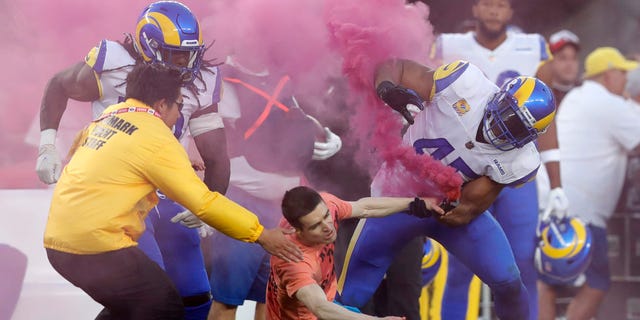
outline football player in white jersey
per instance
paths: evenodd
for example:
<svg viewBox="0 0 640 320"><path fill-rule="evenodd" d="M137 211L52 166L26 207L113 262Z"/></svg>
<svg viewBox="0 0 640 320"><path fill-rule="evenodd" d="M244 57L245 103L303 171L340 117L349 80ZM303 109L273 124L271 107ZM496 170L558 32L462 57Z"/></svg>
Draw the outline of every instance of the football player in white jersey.
<svg viewBox="0 0 640 320"><path fill-rule="evenodd" d="M546 83L551 83L551 69L544 62L550 59L551 55L543 37L537 34L526 34L509 31L507 25L511 20L513 13L510 0L476 0L472 8L472 12L477 21L475 31L459 34L441 34L434 44L434 59L442 63L463 59L477 65L484 74L499 87L518 76L535 76ZM538 217L538 199L535 180L516 189L506 188L499 196L490 210L503 228L512 247L526 287L530 295L530 319L537 319L537 273L534 267L534 253L536 245L536 229ZM479 299L479 285L471 286L477 290L470 290L472 275L454 258L449 261L449 269L447 273L440 273L440 277L447 277L446 287L435 290L444 290L442 303L440 311L436 310L445 319L464 319L470 304ZM538 146L544 166L540 171L541 176L548 172L550 187L544 202L553 207L554 214L564 215L568 207L568 201L561 186L560 172L558 158L559 154L555 122L551 122L546 134L538 138ZM469 282L461 281L462 277L468 278Z"/></svg>
<svg viewBox="0 0 640 320"><path fill-rule="evenodd" d="M181 115L173 129L176 137L182 141L186 138L188 128L203 159L205 167L204 181L211 190L223 193L227 190L230 172L223 121L217 113L217 104L220 98L220 76L217 67L208 65L203 59L204 47L197 19L185 5L172 1L157 1L145 8L139 17L134 36L129 35L123 43L104 39L89 52L85 60L57 74L49 81L43 97L40 116L41 124L40 150L36 169L41 181L50 184L55 183L60 175L61 161L55 146L56 131L69 99L92 102L94 118L102 113L105 108L120 101L125 95L127 73L138 63L159 63L181 69L185 83L182 92L184 100ZM138 241L141 249L167 271L183 298L186 319L206 319L211 303L210 287L200 248L200 238L196 228L202 225L201 221L181 206L160 194L161 201L146 217L146 231Z"/></svg>
<svg viewBox="0 0 640 320"><path fill-rule="evenodd" d="M531 179L536 173L540 163L539 155L533 141L545 130L555 115L555 104L551 90L542 82L532 77L517 77L506 84L501 90L483 75L479 68L465 61L457 61L434 70L408 60L398 60L383 64L377 71L375 82L378 94L388 105L400 112L411 125L403 137L404 143L413 146L418 154L430 153L432 157L456 169L465 181L457 205L448 207L444 215L421 220L405 215L361 222L349 246L348 252L353 253L347 259L338 283L341 301L348 305L361 306L368 300L382 278L394 255L408 240L420 235L426 235L438 241L490 286L495 297L496 311L500 319L525 319L529 318L528 297L506 236L496 221L487 210L505 186L517 186ZM395 179L393 172L388 172L389 166L383 165L372 183L372 195L379 196L388 178ZM421 105L420 100L429 102L425 110L417 114L415 121L407 109L408 104Z"/></svg>

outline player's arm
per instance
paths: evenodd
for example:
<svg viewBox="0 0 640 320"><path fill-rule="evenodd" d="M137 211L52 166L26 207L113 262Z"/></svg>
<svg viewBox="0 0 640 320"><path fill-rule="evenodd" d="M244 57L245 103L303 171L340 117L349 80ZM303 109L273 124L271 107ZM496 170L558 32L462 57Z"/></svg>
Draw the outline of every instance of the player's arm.
<svg viewBox="0 0 640 320"><path fill-rule="evenodd" d="M413 117L407 108L407 105L414 105L422 110L424 101L430 101L433 84L433 77L434 71L427 67L411 60L397 59L393 59L382 63L376 69L374 76L374 85L377 94L385 103L398 112L407 120L409 124L413 124Z"/></svg>
<svg viewBox="0 0 640 320"><path fill-rule="evenodd" d="M303 303L318 319L336 320L380 319L380 318L353 312L328 300L324 292L318 284L314 283L303 287L296 291L295 295L297 299ZM401 317L386 317L383 319L404 319Z"/></svg>
<svg viewBox="0 0 640 320"><path fill-rule="evenodd" d="M94 70L84 62L80 62L54 75L49 81L46 87L42 100L40 112L40 122L41 134L39 148L39 153L36 166L36 172L40 180L45 183L50 184L55 183L59 178L62 165L61 160L55 147L55 140L61 119L66 109L67 105L68 99L72 99L80 101L90 101L98 99L101 95Z"/></svg>
<svg viewBox="0 0 640 320"><path fill-rule="evenodd" d="M455 207L451 209L442 216L435 216L440 221L451 226L465 225L489 208L505 185L497 183L485 175L479 178L466 183L461 190L461 195L459 199L459 204Z"/></svg>
<svg viewBox="0 0 640 320"><path fill-rule="evenodd" d="M204 179L205 184L213 191L217 191L224 194L228 188L230 175L230 162L227 151L225 127L224 129L220 115L213 111L218 108L211 106L194 113L189 125L197 149L203 160L205 166Z"/></svg>
<svg viewBox="0 0 640 320"><path fill-rule="evenodd" d="M350 203L352 207L352 213L351 218L359 218L382 217L395 213L409 210L412 202L417 201L413 198L385 197L366 197ZM424 209L427 210L434 211L438 214L444 214L444 211L437 205L438 201L434 198L420 198L424 203ZM413 214L420 216L417 212Z"/></svg>
<svg viewBox="0 0 640 320"><path fill-rule="evenodd" d="M557 129L555 117L549 125L544 133L538 137L538 148L541 160L544 165L548 175L550 186L550 191L548 196L546 205L547 209L552 211L554 214L562 216L567 214L569 202L562 188L561 176L559 158L559 143L557 137ZM545 61L540 66L537 72L536 77L545 83L550 84L552 80L551 67L549 62Z"/></svg>
<svg viewBox="0 0 640 320"><path fill-rule="evenodd" d="M64 70L59 72L50 79L46 87L42 101L40 113L40 124L41 130L52 129L58 129L61 118L66 109L68 99L83 101L90 101L97 100L100 96L99 88L94 70L84 62L80 62Z"/></svg>

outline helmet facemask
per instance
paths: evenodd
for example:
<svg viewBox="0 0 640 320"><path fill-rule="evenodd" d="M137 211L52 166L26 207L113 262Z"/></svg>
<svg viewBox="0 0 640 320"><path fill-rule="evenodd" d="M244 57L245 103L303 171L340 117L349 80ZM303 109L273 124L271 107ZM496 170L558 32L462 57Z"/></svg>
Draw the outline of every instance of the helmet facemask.
<svg viewBox="0 0 640 320"><path fill-rule="evenodd" d="M134 39L135 47L146 63L158 63L170 68L178 69L183 76L183 81L187 84L192 83L198 76L202 62L205 47L202 41L199 24L196 18L187 7L180 3L171 1L159 1L152 4L144 10L138 20Z"/></svg>
<svg viewBox="0 0 640 320"><path fill-rule="evenodd" d="M511 150L515 148L520 148L537 138L539 131L533 127L533 118L525 107L519 107L517 101L512 95L505 91L500 91L489 102L485 111L483 122L483 131L485 139L500 150L505 151Z"/></svg>

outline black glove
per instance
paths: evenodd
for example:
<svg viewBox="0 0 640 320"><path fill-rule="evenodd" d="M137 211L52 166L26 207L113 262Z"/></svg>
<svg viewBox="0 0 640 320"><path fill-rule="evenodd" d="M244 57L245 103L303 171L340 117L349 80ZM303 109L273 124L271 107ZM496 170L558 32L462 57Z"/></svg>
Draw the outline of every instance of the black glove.
<svg viewBox="0 0 640 320"><path fill-rule="evenodd" d="M457 201L450 201L445 199L445 200L442 201L439 206L445 211L445 213L450 211L454 209L458 206L459 202Z"/></svg>
<svg viewBox="0 0 640 320"><path fill-rule="evenodd" d="M417 197L415 197L413 201L409 204L409 209L408 214L421 218L428 218L432 216L433 215L433 211L427 209L425 202L421 199Z"/></svg>
<svg viewBox="0 0 640 320"><path fill-rule="evenodd" d="M419 97L415 91L396 85L389 81L383 81L376 87L376 93L385 103L398 112L406 119L409 124L413 124L414 120L412 115L407 109L407 104L412 104L423 110L424 108L422 104L423 100Z"/></svg>

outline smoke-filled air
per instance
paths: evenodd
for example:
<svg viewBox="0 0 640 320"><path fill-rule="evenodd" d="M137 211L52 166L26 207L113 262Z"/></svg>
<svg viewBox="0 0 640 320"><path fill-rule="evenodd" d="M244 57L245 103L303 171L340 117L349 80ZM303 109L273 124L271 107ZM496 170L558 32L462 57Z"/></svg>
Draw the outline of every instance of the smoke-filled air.
<svg viewBox="0 0 640 320"><path fill-rule="evenodd" d="M204 58L216 63L224 63L229 55L239 64L251 70L276 70L291 77L294 92L309 101L322 102L330 80L340 79L348 89L344 98L349 111L342 110L344 104L311 103L304 107L310 114L349 116L349 131L342 137L345 142L358 147L356 161L373 174L384 160L395 169L393 176L387 177L386 191L391 194L418 194L457 197L461 180L452 170L426 156L416 155L411 148L401 145L401 118L377 99L373 85L373 73L376 65L389 58L409 58L429 65L428 54L434 37L427 6L421 3L406 5L403 0L337 0L315 1L277 0L219 0L215 1L183 1L199 18L205 42L209 48ZM4 150L11 150L1 156L0 188L38 188L46 186L39 182L34 171L40 127L38 117L42 94L47 82L56 72L81 61L93 46L103 39L122 40L125 33L133 33L137 16L149 1L78 1L74 0L40 1L3 1L4 20L9 31L1 34L5 48L0 55L5 63L0 94L3 134L0 140ZM66 152L73 135L90 119L89 102L70 102L57 137L61 152ZM405 175L405 171L420 172L414 176ZM404 181L405 188L396 187L400 180ZM406 180L415 182L408 189Z"/></svg>

